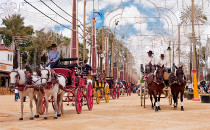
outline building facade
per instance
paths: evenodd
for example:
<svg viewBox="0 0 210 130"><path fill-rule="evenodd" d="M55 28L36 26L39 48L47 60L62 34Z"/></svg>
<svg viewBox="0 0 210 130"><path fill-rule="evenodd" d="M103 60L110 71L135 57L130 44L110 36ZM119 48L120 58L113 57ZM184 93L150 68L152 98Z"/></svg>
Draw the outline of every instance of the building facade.
<svg viewBox="0 0 210 130"><path fill-rule="evenodd" d="M0 86L7 86L9 85L8 74L12 71L13 67L13 51L9 48L4 45L3 40L0 45L0 80L1 78Z"/></svg>

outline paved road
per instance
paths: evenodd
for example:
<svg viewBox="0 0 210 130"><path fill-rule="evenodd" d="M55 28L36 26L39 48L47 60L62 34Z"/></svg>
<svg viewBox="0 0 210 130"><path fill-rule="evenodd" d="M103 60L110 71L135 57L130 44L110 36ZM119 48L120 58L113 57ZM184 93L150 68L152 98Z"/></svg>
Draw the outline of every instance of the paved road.
<svg viewBox="0 0 210 130"><path fill-rule="evenodd" d="M14 96L0 96L0 129L40 129L65 129L78 130L82 129L87 130L93 130L100 129L110 130L127 129L131 130L144 129L182 129L210 129L210 104L202 104L199 102L195 102L184 99L184 104L185 112L180 111L180 106L176 109L168 105L168 99L161 99L161 105L162 111L156 112L151 108L149 100L146 100L146 108L141 107L139 97L136 93L129 97L125 96L121 96L119 100L110 100L110 102L106 104L103 100L100 104L94 104L94 107L92 111L88 111L87 107L85 105L81 114L76 114L75 108L72 106L68 106L64 102L64 115L56 120L53 119L53 111L50 105L49 120L43 120L43 115L38 119L32 120L34 121L29 120L29 102L25 102L25 107L24 120L19 122L20 108L20 102L14 102Z"/></svg>

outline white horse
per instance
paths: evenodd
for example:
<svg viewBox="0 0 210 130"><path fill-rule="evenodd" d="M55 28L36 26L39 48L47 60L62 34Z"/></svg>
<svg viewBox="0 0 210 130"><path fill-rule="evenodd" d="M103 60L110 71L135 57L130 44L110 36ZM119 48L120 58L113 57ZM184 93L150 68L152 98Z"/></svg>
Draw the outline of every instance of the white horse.
<svg viewBox="0 0 210 130"><path fill-rule="evenodd" d="M64 76L57 74L50 69L50 67L43 68L41 65L41 83L43 87L45 93L46 105L46 110L44 119L47 119L48 112L48 108L49 96L53 96L54 101L54 105L55 111L54 119L56 119L61 116L61 110L63 109L62 106L64 94L65 92L59 88L60 86L65 87L66 87L66 80Z"/></svg>
<svg viewBox="0 0 210 130"><path fill-rule="evenodd" d="M41 100L41 95L42 97L41 91L38 91L33 88L28 88L27 83L27 76L24 70L16 69L18 70L12 70L10 74L9 73L10 81L10 86L14 86L18 87L20 96L21 104L21 115L19 119L19 120L23 120L23 110L24 104L23 104L25 95L26 96L29 96L30 100L30 104L31 114L30 120L33 120L33 111L32 112L33 106L33 99L34 99L36 106L36 115L34 116L35 118L39 118L38 107L39 109L39 104ZM36 77L32 76L32 83L35 83L31 85L34 86L32 85L40 86L41 84L41 80L39 79L38 81ZM36 96L37 94L37 98Z"/></svg>

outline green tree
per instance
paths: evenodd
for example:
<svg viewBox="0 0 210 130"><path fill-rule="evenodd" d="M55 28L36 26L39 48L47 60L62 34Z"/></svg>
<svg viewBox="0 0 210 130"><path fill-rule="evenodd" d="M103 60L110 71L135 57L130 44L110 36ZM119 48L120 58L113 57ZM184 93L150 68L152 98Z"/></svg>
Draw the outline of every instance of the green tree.
<svg viewBox="0 0 210 130"><path fill-rule="evenodd" d="M13 42L15 54L14 55L14 68L16 68L18 67L17 54L18 53L17 50L19 47L19 43L27 44L29 42L28 39L23 39L27 36L31 36L33 33L33 27L31 26L24 26L24 18L19 14L15 14L11 16L2 20L2 23L5 27L0 28L0 33L4 35L4 40L7 46L11 45Z"/></svg>

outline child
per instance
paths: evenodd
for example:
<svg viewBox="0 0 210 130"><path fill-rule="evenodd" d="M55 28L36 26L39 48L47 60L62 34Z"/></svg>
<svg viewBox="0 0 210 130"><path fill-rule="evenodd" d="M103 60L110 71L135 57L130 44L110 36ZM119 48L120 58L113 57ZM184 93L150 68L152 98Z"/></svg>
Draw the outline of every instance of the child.
<svg viewBox="0 0 210 130"><path fill-rule="evenodd" d="M17 101L20 97L19 96L19 92L17 88L15 88L15 101Z"/></svg>

